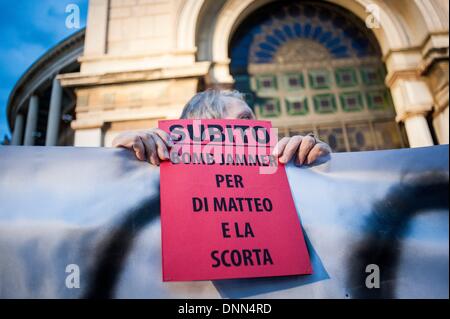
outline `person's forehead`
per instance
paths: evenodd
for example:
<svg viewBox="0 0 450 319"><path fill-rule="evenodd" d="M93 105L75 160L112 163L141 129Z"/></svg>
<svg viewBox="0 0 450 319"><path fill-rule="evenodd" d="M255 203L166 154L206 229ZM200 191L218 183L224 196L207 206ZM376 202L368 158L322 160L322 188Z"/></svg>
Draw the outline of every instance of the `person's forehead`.
<svg viewBox="0 0 450 319"><path fill-rule="evenodd" d="M225 104L227 111L232 111L230 110L239 111L250 109L246 102L238 98L232 97L224 97L223 100Z"/></svg>
<svg viewBox="0 0 450 319"><path fill-rule="evenodd" d="M225 103L225 115L224 113L225 118L234 119L247 119L254 118L254 116L253 112L246 102L240 99L236 98L231 98L226 102Z"/></svg>

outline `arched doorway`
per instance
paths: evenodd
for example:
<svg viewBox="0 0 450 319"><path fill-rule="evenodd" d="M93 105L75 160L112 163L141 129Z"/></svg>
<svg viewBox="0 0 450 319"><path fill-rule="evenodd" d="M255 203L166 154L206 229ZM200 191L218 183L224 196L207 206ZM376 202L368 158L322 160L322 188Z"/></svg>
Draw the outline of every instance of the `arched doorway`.
<svg viewBox="0 0 450 319"><path fill-rule="evenodd" d="M328 142L335 152L397 148L405 146L405 139L401 129L395 121L395 113L389 92L384 83L385 71L379 47L372 33L359 18L338 6L326 3L301 1L297 3L277 1L260 8L251 14L237 29L230 42L229 55L231 59L230 70L235 82L235 88L247 94L249 104L253 107L258 118L271 120L282 136L314 132L322 139Z"/></svg>

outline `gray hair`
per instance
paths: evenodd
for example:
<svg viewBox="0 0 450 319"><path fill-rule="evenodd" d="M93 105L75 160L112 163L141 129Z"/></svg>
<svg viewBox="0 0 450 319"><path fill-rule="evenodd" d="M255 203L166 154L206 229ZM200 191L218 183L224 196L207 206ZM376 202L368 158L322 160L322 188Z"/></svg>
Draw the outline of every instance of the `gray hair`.
<svg viewBox="0 0 450 319"><path fill-rule="evenodd" d="M223 118L226 114L226 107L225 102L223 98L228 97L236 98L244 102L244 94L243 94L236 90L221 90L209 89L205 91L200 92L193 96L190 100L185 106L183 110L180 118L183 119L193 118L194 119L218 119Z"/></svg>

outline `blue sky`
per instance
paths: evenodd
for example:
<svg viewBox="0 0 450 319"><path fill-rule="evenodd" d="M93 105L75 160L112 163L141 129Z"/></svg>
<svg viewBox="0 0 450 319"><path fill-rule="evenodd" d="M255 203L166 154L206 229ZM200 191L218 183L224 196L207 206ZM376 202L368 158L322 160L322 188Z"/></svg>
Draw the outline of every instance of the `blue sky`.
<svg viewBox="0 0 450 319"><path fill-rule="evenodd" d="M6 106L9 94L20 77L33 63L49 49L68 36L79 29L70 29L66 27L66 19L69 14L65 12L67 5L72 4L78 5L80 9L80 26L84 27L86 23L88 0L18 0L12 1L0 0L0 28L2 37L0 41L0 142L2 141L5 134L10 135L6 117Z"/></svg>

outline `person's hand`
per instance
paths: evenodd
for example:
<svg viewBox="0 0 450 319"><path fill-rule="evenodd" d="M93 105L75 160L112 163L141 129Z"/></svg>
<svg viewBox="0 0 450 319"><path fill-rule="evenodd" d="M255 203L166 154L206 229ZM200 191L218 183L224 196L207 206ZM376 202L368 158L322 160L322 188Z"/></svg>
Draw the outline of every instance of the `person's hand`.
<svg viewBox="0 0 450 319"><path fill-rule="evenodd" d="M331 149L329 145L317 139L312 134L304 136L298 135L290 137L283 137L276 145L272 154L279 159L280 163L288 163L293 157L296 165L310 164L314 163L318 158L329 155L331 153Z"/></svg>
<svg viewBox="0 0 450 319"><path fill-rule="evenodd" d="M169 159L169 150L173 145L169 135L163 130L156 128L144 131L126 132L119 134L112 142L113 147L123 147L133 151L138 159L142 161L146 161L159 167L160 161Z"/></svg>

